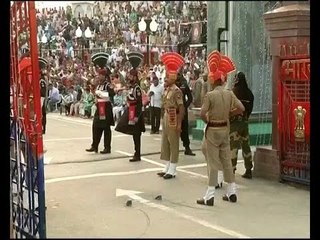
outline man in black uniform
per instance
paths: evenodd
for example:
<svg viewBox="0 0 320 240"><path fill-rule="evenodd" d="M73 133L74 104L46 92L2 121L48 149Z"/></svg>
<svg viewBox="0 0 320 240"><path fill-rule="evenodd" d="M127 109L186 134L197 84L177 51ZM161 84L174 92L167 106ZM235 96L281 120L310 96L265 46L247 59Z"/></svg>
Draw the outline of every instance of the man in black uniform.
<svg viewBox="0 0 320 240"><path fill-rule="evenodd" d="M109 55L105 53L98 53L92 56L92 60L96 66L101 67L98 71L99 75L99 83L96 89L95 95L96 99L96 111L94 115L92 129L92 138L93 136L91 147L90 149L86 149L86 151L91 152L98 152L98 146L101 139L102 133L104 133L104 150L99 153L104 154L111 153L111 138L112 138L110 126L114 126L114 121L112 108L113 98L115 93L110 81L110 70L106 66Z"/></svg>
<svg viewBox="0 0 320 240"><path fill-rule="evenodd" d="M139 85L138 72L137 68L140 64L143 58L143 54L139 52L131 52L127 54L129 61L133 67L128 74L128 80L127 78L129 89L127 99L127 107L120 119L118 124L115 130L126 134L132 135L133 137L135 152L133 158L128 161L132 162L141 161L141 133L145 132L144 111L142 101L142 91Z"/></svg>
<svg viewBox="0 0 320 240"><path fill-rule="evenodd" d="M190 148L189 132L188 117L188 109L193 100L193 99L190 88L189 87L186 79L185 79L180 71L177 78L176 84L181 90L183 94L183 101L185 109L185 112L184 117L182 121L181 128L182 131L180 136L182 141L183 141L183 146L185 147L185 151L184 154L187 155L194 156L197 154L194 154ZM186 99L187 96L187 101Z"/></svg>

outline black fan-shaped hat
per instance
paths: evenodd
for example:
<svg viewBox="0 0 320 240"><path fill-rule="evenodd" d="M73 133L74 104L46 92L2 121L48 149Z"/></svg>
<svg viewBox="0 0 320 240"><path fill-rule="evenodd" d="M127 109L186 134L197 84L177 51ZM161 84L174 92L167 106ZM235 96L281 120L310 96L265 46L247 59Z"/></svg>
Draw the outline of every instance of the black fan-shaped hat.
<svg viewBox="0 0 320 240"><path fill-rule="evenodd" d="M46 68L48 63L49 62L45 59L41 57L38 58L39 62L39 68L42 70Z"/></svg>
<svg viewBox="0 0 320 240"><path fill-rule="evenodd" d="M133 52L129 52L127 55L129 61L132 67L135 69L139 66L143 59L144 55L142 53L135 51Z"/></svg>
<svg viewBox="0 0 320 240"><path fill-rule="evenodd" d="M104 52L100 52L98 53L97 53L91 56L91 59L95 66L99 66L101 68L108 68L107 65L109 58L109 54L108 54Z"/></svg>

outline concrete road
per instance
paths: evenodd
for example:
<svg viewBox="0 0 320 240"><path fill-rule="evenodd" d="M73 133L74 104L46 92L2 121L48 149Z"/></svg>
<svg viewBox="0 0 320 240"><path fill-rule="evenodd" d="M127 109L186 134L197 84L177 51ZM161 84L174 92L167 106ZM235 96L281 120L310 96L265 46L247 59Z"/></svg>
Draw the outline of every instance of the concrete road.
<svg viewBox="0 0 320 240"><path fill-rule="evenodd" d="M145 153L141 162L130 163L128 155L133 155L133 141L131 136L127 136L113 131L112 153L107 155L88 153L83 150L91 145L91 120L61 116L50 112L47 116L47 133L44 137L44 145L47 150L45 157L46 199L47 211L47 237L52 238L64 237L103 238L119 237L148 238L251 238L288 238L295 237L299 238L310 237L310 192L306 190L283 184L256 178L251 180L242 179L240 175L244 172L243 161L239 158L236 176L236 181L238 185L238 203L223 202L221 198L226 190L226 183L223 188L217 190L215 196L215 206L211 207L197 205L195 201L205 193L207 180L205 160L200 150L200 142L194 141L191 145L197 155L195 157L185 156L181 151L178 174L176 178L171 180L164 180L155 174L163 168L165 162L159 159L161 135L150 135L148 130L142 137L142 153ZM128 200L132 200L132 206L125 206ZM162 200L155 199L158 195L162 195Z"/></svg>

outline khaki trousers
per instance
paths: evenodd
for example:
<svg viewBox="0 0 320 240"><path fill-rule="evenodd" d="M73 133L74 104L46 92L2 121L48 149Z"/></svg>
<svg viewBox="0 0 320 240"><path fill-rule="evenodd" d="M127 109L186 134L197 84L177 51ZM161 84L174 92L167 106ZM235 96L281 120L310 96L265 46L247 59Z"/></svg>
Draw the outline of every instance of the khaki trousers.
<svg viewBox="0 0 320 240"><path fill-rule="evenodd" d="M176 130L176 128L170 127L168 126L167 113L165 113L163 118L162 131L161 152L160 159L163 160L169 161L172 163L177 163L179 158L179 145L180 135Z"/></svg>
<svg viewBox="0 0 320 240"><path fill-rule="evenodd" d="M205 157L207 163L208 181L208 186L214 186L218 185L218 170L222 170L224 175L224 180L228 183L235 182L235 177L233 171L230 153L230 148L229 131L228 127L214 128L210 127L205 134L203 141L202 147L202 151Z"/></svg>

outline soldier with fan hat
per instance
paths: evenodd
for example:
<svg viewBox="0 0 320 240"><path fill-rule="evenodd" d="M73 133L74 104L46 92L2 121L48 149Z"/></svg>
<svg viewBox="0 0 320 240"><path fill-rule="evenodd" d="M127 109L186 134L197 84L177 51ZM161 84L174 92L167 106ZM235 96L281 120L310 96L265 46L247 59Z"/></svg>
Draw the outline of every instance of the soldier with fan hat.
<svg viewBox="0 0 320 240"><path fill-rule="evenodd" d="M127 75L127 79L129 87L127 99L127 107L124 112L120 119L118 124L114 130L127 134L132 135L133 137L135 152L133 158L128 161L132 162L141 161L141 133L145 132L144 113L143 105L142 100L142 90L140 86L139 87L138 71L137 69L141 62L143 58L143 54L139 52L128 52L127 56L132 68Z"/></svg>
<svg viewBox="0 0 320 240"><path fill-rule="evenodd" d="M45 59L41 57L39 57L39 61L40 77L40 95L41 99L42 117L42 133L45 134L46 130L46 114L47 98L48 94L47 81L46 83L43 71L44 72L48 66L48 61ZM46 75L49 76L49 74Z"/></svg>
<svg viewBox="0 0 320 240"><path fill-rule="evenodd" d="M157 175L166 179L170 179L175 177L176 173L176 169L179 158L179 140L181 132L181 125L184 114L183 94L179 87L175 84L179 70L184 64L184 60L182 56L177 53L169 52L162 55L161 59L164 64L166 68L166 75L165 84L166 88L164 92L163 101L163 106L164 112L162 130L162 137L161 152L160 159L168 161L162 172L157 173Z"/></svg>
<svg viewBox="0 0 320 240"><path fill-rule="evenodd" d="M107 65L109 55L105 53L97 53L92 56L92 61L94 65L100 67L98 71L99 83L96 88L95 92L96 102L96 110L94 114L92 129L92 141L91 148L85 150L91 152L98 152L98 146L101 139L102 133L104 133L104 150L99 153L104 154L111 153L111 138L112 138L110 126L114 126L114 121L112 108L113 98L115 94L111 83L110 76L110 71Z"/></svg>
<svg viewBox="0 0 320 240"><path fill-rule="evenodd" d="M224 180L228 183L227 192L223 197L224 201L236 202L237 200L235 181L235 177L231 161L230 152L230 145L229 134L230 128L229 117L231 113L240 113L244 111L244 106L237 98L233 92L224 88L225 83L227 78L227 74L235 70L235 66L231 59L217 51L214 51L208 55L208 59L207 61L209 72L208 78L212 85L213 89L205 95L200 115L202 119L207 125L205 129L202 151L207 162L208 174L208 187L205 196L197 201L198 204L210 206L214 206L214 199L215 187L218 183L218 170L223 170Z"/></svg>

